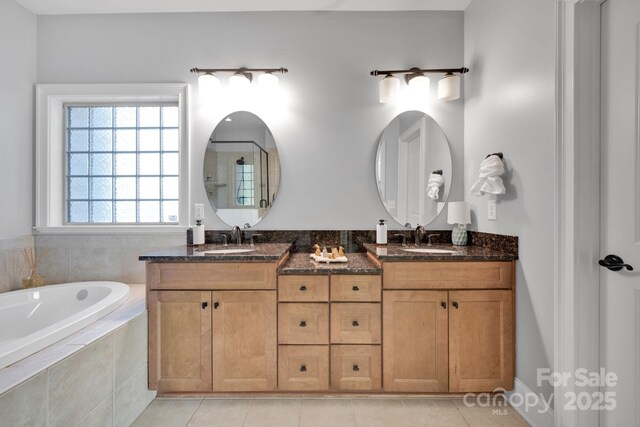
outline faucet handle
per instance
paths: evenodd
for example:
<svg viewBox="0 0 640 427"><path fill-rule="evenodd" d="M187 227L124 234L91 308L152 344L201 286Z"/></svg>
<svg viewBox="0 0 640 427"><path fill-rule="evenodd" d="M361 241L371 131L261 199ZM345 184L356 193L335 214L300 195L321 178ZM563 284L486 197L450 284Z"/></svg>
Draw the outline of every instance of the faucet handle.
<svg viewBox="0 0 640 427"><path fill-rule="evenodd" d="M262 236L262 234L258 233L252 233L247 237L249 238L250 246L254 247L254 237L258 236Z"/></svg>
<svg viewBox="0 0 640 427"><path fill-rule="evenodd" d="M438 237L441 235L437 234L428 234L427 239L428 239L427 242L428 246L431 246L432 244L432 240L431 242L432 237Z"/></svg>
<svg viewBox="0 0 640 427"><path fill-rule="evenodd" d="M222 233L216 233L214 237L222 237L223 239L223 246L228 246L228 236L226 234Z"/></svg>
<svg viewBox="0 0 640 427"><path fill-rule="evenodd" d="M406 246L406 236L403 234L398 233L393 235L395 237L400 237L402 238L402 242L401 244L402 246Z"/></svg>

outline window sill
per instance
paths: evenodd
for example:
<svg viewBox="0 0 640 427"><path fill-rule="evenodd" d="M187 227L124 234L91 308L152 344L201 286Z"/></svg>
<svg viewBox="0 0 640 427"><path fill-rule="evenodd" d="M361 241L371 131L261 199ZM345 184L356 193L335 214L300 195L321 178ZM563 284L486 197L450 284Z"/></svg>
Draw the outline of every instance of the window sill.
<svg viewBox="0 0 640 427"><path fill-rule="evenodd" d="M81 235L108 234L113 235L122 234L129 235L133 234L137 235L144 234L184 234L189 227L182 225L90 225L67 225L65 226L37 227L33 228L34 234L39 235Z"/></svg>

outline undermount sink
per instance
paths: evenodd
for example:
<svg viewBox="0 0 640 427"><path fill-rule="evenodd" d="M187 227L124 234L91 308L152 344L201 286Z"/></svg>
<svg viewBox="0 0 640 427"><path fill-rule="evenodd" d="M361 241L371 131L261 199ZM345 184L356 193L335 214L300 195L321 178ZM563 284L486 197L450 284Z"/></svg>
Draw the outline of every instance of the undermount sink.
<svg viewBox="0 0 640 427"><path fill-rule="evenodd" d="M254 251L254 249L238 249L231 248L227 249L223 249L211 250L203 251L202 253L206 255L217 255L234 254L245 253Z"/></svg>
<svg viewBox="0 0 640 427"><path fill-rule="evenodd" d="M420 253L433 254L453 254L457 253L457 251L441 249L429 248L404 248L401 250L408 252Z"/></svg>

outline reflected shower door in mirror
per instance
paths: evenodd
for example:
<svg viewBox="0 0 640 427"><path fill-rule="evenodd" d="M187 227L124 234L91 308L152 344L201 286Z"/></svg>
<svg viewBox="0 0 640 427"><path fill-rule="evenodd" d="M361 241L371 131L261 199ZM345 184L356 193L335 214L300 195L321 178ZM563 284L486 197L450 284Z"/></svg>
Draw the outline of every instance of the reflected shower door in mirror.
<svg viewBox="0 0 640 427"><path fill-rule="evenodd" d="M226 116L215 128L208 142L204 160L203 174L205 189L212 207L218 216L227 224L231 226L248 224L255 225L264 217L275 200L280 177L280 167L276 143L270 130L258 116L244 111L239 111Z"/></svg>
<svg viewBox="0 0 640 427"><path fill-rule="evenodd" d="M452 164L450 149L443 130L433 118L419 111L406 111L395 117L384 130L379 143L376 159L376 181L381 200L391 217L403 226L414 227L431 223L439 214L447 200L451 184Z"/></svg>

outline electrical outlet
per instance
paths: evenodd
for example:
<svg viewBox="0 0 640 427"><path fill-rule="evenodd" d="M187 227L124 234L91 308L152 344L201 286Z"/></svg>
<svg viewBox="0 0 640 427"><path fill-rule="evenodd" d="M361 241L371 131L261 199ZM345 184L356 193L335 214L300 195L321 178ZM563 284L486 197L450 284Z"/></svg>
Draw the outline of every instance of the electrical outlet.
<svg viewBox="0 0 640 427"><path fill-rule="evenodd" d="M195 204L194 207L194 220L198 221L199 220L204 220L204 205L202 204Z"/></svg>
<svg viewBox="0 0 640 427"><path fill-rule="evenodd" d="M497 203L494 201L489 201L487 204L487 212L488 220L494 221L497 220Z"/></svg>

